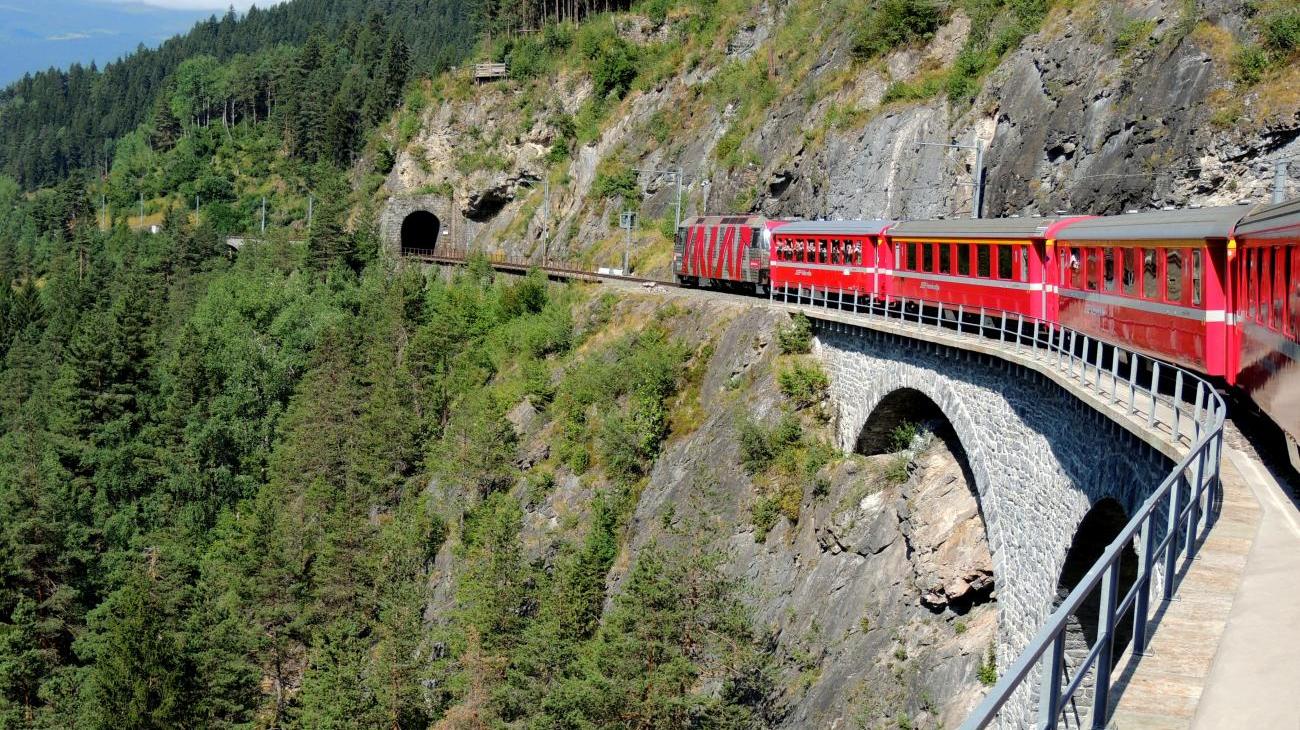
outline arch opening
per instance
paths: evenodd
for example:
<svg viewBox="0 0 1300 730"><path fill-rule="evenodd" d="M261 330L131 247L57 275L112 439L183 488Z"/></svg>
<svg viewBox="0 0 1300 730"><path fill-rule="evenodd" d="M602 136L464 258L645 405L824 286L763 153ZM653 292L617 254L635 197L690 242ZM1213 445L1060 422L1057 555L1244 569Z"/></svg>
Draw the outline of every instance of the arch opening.
<svg viewBox="0 0 1300 730"><path fill-rule="evenodd" d="M431 212L424 210L415 210L406 216L402 222L400 232L400 244L402 254L429 254L435 250L441 230L441 224L439 218Z"/></svg>
<svg viewBox="0 0 1300 730"><path fill-rule="evenodd" d="M984 511L968 456L953 424L937 403L919 389L901 388L886 395L869 414L856 440L855 452L879 459L887 477L898 485L899 494L909 506L909 514L905 519L915 584L921 593L920 604L935 614L952 613L963 617L980 606L982 610L994 610L996 600L992 553Z"/></svg>
<svg viewBox="0 0 1300 730"><path fill-rule="evenodd" d="M1122 505L1113 498L1104 498L1094 504L1078 525L1062 566L1054 605L1060 605L1098 560L1128 522L1128 516ZM1101 592L1099 584L1070 617L1066 629L1065 664L1070 673L1084 662L1097 643L1101 617ZM1065 720L1068 727L1078 727L1086 720L1092 700L1094 678L1087 678L1076 693L1070 707L1064 708ZM1136 580L1139 568L1138 557L1131 542L1125 545L1120 555L1117 601L1131 589ZM1120 656L1132 640L1132 611L1117 624L1113 637L1112 656Z"/></svg>

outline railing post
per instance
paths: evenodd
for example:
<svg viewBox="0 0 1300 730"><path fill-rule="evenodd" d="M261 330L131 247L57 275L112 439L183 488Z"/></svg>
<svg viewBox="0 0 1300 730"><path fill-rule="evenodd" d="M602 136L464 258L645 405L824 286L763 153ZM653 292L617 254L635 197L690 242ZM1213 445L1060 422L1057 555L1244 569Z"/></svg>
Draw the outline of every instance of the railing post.
<svg viewBox="0 0 1300 730"><path fill-rule="evenodd" d="M1129 352L1129 358L1130 364L1128 381L1129 393L1128 413L1132 414L1135 410L1135 402L1137 375L1137 371L1139 356L1135 353Z"/></svg>
<svg viewBox="0 0 1300 730"><path fill-rule="evenodd" d="M1162 591L1163 599L1167 601L1171 599L1173 594L1176 559L1180 551L1178 543L1180 535L1179 524L1180 500L1184 478L1180 470L1177 477L1171 488L1166 534L1168 538L1164 559L1165 576Z"/></svg>
<svg viewBox="0 0 1300 730"><path fill-rule="evenodd" d="M958 325L957 329L959 334L964 334L964 305L959 303L958 312Z"/></svg>
<svg viewBox="0 0 1300 730"><path fill-rule="evenodd" d="M1142 655L1147 645L1147 628L1152 578L1152 569L1154 565L1155 530L1152 515L1148 514L1144 519L1141 531L1142 557L1141 572L1137 579L1138 592L1135 599L1134 614L1134 655Z"/></svg>
<svg viewBox="0 0 1300 730"><path fill-rule="evenodd" d="M1001 314L1000 333L1000 342L1005 343L1006 339L1007 330L1006 325L1006 312L1004 309Z"/></svg>
<svg viewBox="0 0 1300 730"><path fill-rule="evenodd" d="M1112 403L1116 402L1118 383L1118 373L1119 351L1118 347L1112 347L1111 369L1112 385L1110 398Z"/></svg>
<svg viewBox="0 0 1300 730"><path fill-rule="evenodd" d="M1094 691L1091 721L1093 730L1104 730L1107 711L1111 674L1118 585L1118 559L1107 567L1102 578L1099 614L1098 641L1101 642L1096 659L1094 677Z"/></svg>
<svg viewBox="0 0 1300 730"><path fill-rule="evenodd" d="M1202 421L1205 414L1205 406L1201 403L1204 396L1205 382L1197 378L1197 387L1193 412L1194 432L1193 440L1199 439L1202 429Z"/></svg>
<svg viewBox="0 0 1300 730"><path fill-rule="evenodd" d="M1152 372L1150 392L1151 402L1148 417L1148 427L1154 428L1156 421L1156 412L1158 404L1158 388L1160 365L1160 361L1153 359L1152 366Z"/></svg>
<svg viewBox="0 0 1300 730"><path fill-rule="evenodd" d="M1193 480L1189 494L1189 511L1186 528L1186 554L1188 559L1194 557L1197 547L1197 535L1199 524L1203 475L1207 453L1207 449L1203 448L1197 450L1197 456L1193 465Z"/></svg>
<svg viewBox="0 0 1300 730"><path fill-rule="evenodd" d="M1175 445L1181 437L1180 429L1181 421L1181 410L1183 383L1183 372L1180 368L1176 373L1174 398L1173 399L1174 413L1173 434Z"/></svg>
<svg viewBox="0 0 1300 730"><path fill-rule="evenodd" d="M1063 629L1055 636L1050 650L1044 653L1042 660L1042 673L1039 690L1039 708L1036 726L1039 730L1055 730L1058 721L1061 685L1061 675L1060 668L1064 657L1065 641L1065 633Z"/></svg>

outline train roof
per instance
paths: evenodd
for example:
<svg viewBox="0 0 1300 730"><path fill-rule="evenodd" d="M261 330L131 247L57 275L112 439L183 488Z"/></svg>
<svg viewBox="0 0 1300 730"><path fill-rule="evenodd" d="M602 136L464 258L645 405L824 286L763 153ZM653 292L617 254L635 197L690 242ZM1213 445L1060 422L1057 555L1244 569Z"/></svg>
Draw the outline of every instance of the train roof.
<svg viewBox="0 0 1300 730"><path fill-rule="evenodd" d="M759 214L738 214L736 215L725 215L695 216L682 221L681 226L704 226L733 225L761 226L768 223L769 219Z"/></svg>
<svg viewBox="0 0 1300 730"><path fill-rule="evenodd" d="M900 222L889 229L891 237L912 238L1005 238L1020 239L1043 238L1056 224L1068 219L1053 217L1023 217L1017 218L953 219L917 220Z"/></svg>
<svg viewBox="0 0 1300 730"><path fill-rule="evenodd" d="M1230 238L1236 224L1251 208L1242 205L1154 211L1088 218L1069 223L1054 237L1059 241L1139 240Z"/></svg>
<svg viewBox="0 0 1300 730"><path fill-rule="evenodd" d="M783 224L774 231L778 235L878 235L886 228L893 224L891 220L847 220L845 221L800 221Z"/></svg>
<svg viewBox="0 0 1300 730"><path fill-rule="evenodd" d="M1291 236L1300 226L1300 198L1285 202L1257 208L1243 219L1236 227L1235 232L1238 238L1268 237L1281 235L1286 231L1291 231Z"/></svg>

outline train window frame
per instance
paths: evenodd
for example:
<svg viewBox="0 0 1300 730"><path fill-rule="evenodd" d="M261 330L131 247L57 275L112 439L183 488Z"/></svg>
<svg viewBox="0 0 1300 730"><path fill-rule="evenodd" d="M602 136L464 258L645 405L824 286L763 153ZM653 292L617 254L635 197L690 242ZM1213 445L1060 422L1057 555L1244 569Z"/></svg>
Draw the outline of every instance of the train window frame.
<svg viewBox="0 0 1300 730"><path fill-rule="evenodd" d="M972 244L955 244L957 255L957 275L968 277L972 275L972 259L974 255Z"/></svg>
<svg viewBox="0 0 1300 730"><path fill-rule="evenodd" d="M1077 290L1083 290L1083 270L1085 258L1082 247L1069 247L1066 263L1068 273L1068 283L1071 288Z"/></svg>
<svg viewBox="0 0 1300 730"><path fill-rule="evenodd" d="M1271 287L1272 278L1269 263L1268 248L1257 248L1256 253L1257 261L1256 272L1257 290L1258 294L1257 299L1256 322L1266 327L1269 325L1271 314Z"/></svg>
<svg viewBox="0 0 1300 730"><path fill-rule="evenodd" d="M1019 267L1019 281L1023 283L1028 283L1030 274L1029 247L1025 245L1015 245L1016 253L1016 260Z"/></svg>
<svg viewBox="0 0 1300 730"><path fill-rule="evenodd" d="M909 241L905 245L904 269L910 271L917 271L916 265L918 260L918 255L917 242Z"/></svg>
<svg viewBox="0 0 1300 730"><path fill-rule="evenodd" d="M1203 306L1204 302L1204 263L1203 265L1204 255L1203 250L1199 248L1195 248L1191 250L1191 271L1192 285L1191 290L1192 300L1192 304L1198 306Z"/></svg>
<svg viewBox="0 0 1300 730"><path fill-rule="evenodd" d="M1009 245L994 245L996 252L996 261L997 265L995 270L996 278L1000 280L1009 281L1014 280L1014 253Z"/></svg>
<svg viewBox="0 0 1300 730"><path fill-rule="evenodd" d="M832 239L830 242L830 264L837 266L841 266L843 263L842 252L842 241L839 239Z"/></svg>
<svg viewBox="0 0 1300 730"><path fill-rule="evenodd" d="M1121 248L1123 264L1120 273L1120 284L1122 293L1126 296L1136 297L1139 293L1138 283L1140 251L1136 247Z"/></svg>
<svg viewBox="0 0 1300 730"><path fill-rule="evenodd" d="M1273 249L1273 260L1274 264L1272 298L1273 318L1270 323L1279 331L1285 331L1285 323L1287 319L1286 305L1287 293L1287 280L1284 276L1284 261L1285 247L1278 246Z"/></svg>
<svg viewBox="0 0 1300 730"><path fill-rule="evenodd" d="M1183 259L1182 248L1170 247L1165 249L1164 264L1165 302L1179 304L1183 303L1186 292L1185 279L1187 274ZM1171 268L1170 264L1176 262L1176 271Z"/></svg>
<svg viewBox="0 0 1300 730"><path fill-rule="evenodd" d="M1084 284L1087 291L1099 291L1100 283L1100 249L1096 247L1087 247L1084 254L1085 258Z"/></svg>
<svg viewBox="0 0 1300 730"><path fill-rule="evenodd" d="M928 243L922 244L921 255L921 262L922 270L927 273L935 273L935 252L936 244Z"/></svg>
<svg viewBox="0 0 1300 730"><path fill-rule="evenodd" d="M975 254L976 258L975 265L976 276L979 278L991 278L992 272L992 254L989 249L990 245L985 243L975 244Z"/></svg>
<svg viewBox="0 0 1300 730"><path fill-rule="evenodd" d="M1161 283L1162 275L1160 262L1159 249L1155 248L1141 248L1141 256L1142 268L1141 273L1142 279L1141 294L1142 298L1150 300L1159 300L1161 296ZM1150 265L1151 271L1147 272Z"/></svg>
<svg viewBox="0 0 1300 730"><path fill-rule="evenodd" d="M1257 289L1256 278L1254 274L1257 268L1255 260L1255 249L1247 249L1243 252L1245 260L1242 273L1244 298L1246 302L1246 318L1254 320L1256 311Z"/></svg>
<svg viewBox="0 0 1300 730"><path fill-rule="evenodd" d="M939 273L946 274L951 274L953 267L953 248L952 244L944 243L938 245L938 263Z"/></svg>
<svg viewBox="0 0 1300 730"><path fill-rule="evenodd" d="M1116 291L1115 251L1113 247L1106 247L1102 249L1102 274L1101 279L1103 291L1112 292Z"/></svg>

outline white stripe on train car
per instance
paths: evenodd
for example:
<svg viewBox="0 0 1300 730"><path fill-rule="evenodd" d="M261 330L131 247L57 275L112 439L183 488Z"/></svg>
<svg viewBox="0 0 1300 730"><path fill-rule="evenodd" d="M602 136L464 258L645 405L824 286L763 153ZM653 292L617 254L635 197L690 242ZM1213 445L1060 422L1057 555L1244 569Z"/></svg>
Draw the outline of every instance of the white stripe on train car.
<svg viewBox="0 0 1300 730"><path fill-rule="evenodd" d="M1027 291L1032 290L1034 285L1030 283L974 277L921 273L909 271L894 270L893 275L899 277L938 282L963 284L974 286L983 286L995 288L1014 289Z"/></svg>
<svg viewBox="0 0 1300 730"><path fill-rule="evenodd" d="M1062 290L1059 295L1088 302L1093 302L1109 306L1133 309L1184 319L1207 322L1214 321L1223 321L1225 310L1204 310L1191 307L1091 292L1086 292L1075 290Z"/></svg>

